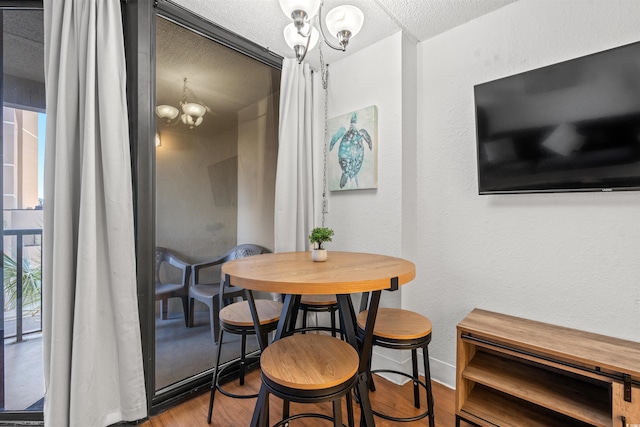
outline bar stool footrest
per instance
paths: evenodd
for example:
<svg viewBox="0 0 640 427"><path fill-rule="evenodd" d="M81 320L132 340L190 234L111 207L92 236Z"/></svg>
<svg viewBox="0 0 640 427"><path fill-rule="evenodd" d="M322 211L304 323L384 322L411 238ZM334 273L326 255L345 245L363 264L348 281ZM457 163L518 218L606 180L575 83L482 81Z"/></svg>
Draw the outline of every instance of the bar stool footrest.
<svg viewBox="0 0 640 427"><path fill-rule="evenodd" d="M379 412L375 410L372 410L373 414L381 418L397 422L410 422L420 420L430 415L428 408L426 411L418 415L411 417L396 417ZM403 372L394 370L386 369L380 369L376 370L372 370L370 374L379 373L390 373L400 375L408 378L417 383L425 389L425 392L427 392L427 386L425 382L419 380L419 378L415 378L413 375Z"/></svg>
<svg viewBox="0 0 640 427"><path fill-rule="evenodd" d="M301 414L297 414L286 418L277 423L272 427L278 427L286 425L290 421L302 418L316 418L323 419L329 421L334 421L333 417L327 415L314 413L305 413ZM343 423L342 426L346 427Z"/></svg>
<svg viewBox="0 0 640 427"><path fill-rule="evenodd" d="M219 378L222 377L225 372L240 365L241 361L238 360L221 368L219 373L216 377L216 382L215 386L218 391L224 395L231 398L245 399L254 398L258 397L258 393L245 395L235 394L225 390L221 387L223 386L219 384ZM257 355L258 356L247 356L245 359L245 365L249 364L252 362L259 362L261 356Z"/></svg>
<svg viewBox="0 0 640 427"><path fill-rule="evenodd" d="M300 333L313 332L318 332L318 331L338 334L343 335L342 330L336 328L336 329L332 328L328 326L308 326L303 328L297 328L289 333L282 335L284 336L288 336Z"/></svg>

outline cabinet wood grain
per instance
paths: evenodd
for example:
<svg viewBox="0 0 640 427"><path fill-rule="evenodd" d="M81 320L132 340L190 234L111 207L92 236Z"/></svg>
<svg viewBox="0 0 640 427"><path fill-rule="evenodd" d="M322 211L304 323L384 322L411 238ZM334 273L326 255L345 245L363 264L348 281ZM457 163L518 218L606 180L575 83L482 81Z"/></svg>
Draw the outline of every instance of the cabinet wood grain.
<svg viewBox="0 0 640 427"><path fill-rule="evenodd" d="M605 336L487 311L475 309L458 325L456 416L457 426L462 419L484 426L588 425L602 427L628 427L640 421L640 343Z"/></svg>

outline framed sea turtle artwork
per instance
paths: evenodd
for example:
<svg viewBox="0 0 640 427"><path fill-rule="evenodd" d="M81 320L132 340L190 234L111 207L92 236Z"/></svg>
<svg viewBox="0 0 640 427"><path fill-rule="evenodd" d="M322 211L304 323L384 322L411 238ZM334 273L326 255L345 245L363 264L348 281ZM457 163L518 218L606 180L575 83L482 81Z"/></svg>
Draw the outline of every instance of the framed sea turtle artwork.
<svg viewBox="0 0 640 427"><path fill-rule="evenodd" d="M362 109L335 117L328 120L328 129L327 173L328 187L330 191L339 191L377 188L377 160L378 138L377 124L378 124L377 106L373 105Z"/></svg>

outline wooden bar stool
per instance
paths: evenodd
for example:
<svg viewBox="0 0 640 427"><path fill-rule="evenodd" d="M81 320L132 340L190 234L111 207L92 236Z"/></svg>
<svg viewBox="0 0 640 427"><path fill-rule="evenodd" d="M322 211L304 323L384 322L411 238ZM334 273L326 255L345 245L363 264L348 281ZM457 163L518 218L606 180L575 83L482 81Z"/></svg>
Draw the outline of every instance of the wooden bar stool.
<svg viewBox="0 0 640 427"><path fill-rule="evenodd" d="M414 388L414 406L420 409L420 399L419 386L423 386L426 392L427 410L418 415L410 417L396 417L381 413L374 410L374 414L382 418L399 422L407 422L419 420L429 416L429 427L434 427L433 398L431 385L428 350L428 345L431 341L432 325L429 319L417 313L407 310L392 308L379 308L377 314L373 335L373 346L378 346L386 348L404 350L411 350L412 360L412 375L398 371L385 369L373 370L369 369L371 391L376 391L371 374L383 372L396 374L410 378L413 382ZM418 348L422 348L424 361L425 383L419 380L417 350ZM357 315L358 333L362 338L364 332L368 313L366 309ZM368 363L371 364L371 355Z"/></svg>
<svg viewBox="0 0 640 427"><path fill-rule="evenodd" d="M239 367L239 375L240 385L244 385L244 379L247 362L259 360L259 356L246 357L246 340L247 336L256 334L248 301L241 301L225 306L219 313L220 327L215 367L212 380L210 400L207 422L211 423L216 389L228 397L244 399L255 398L259 394L238 395L226 391L219 385L219 380L223 373L232 368ZM281 302L269 300L255 300L256 307L264 333L263 339L266 343L268 333L274 331L277 327L283 305ZM240 359L219 370L223 336L225 332L242 336Z"/></svg>
<svg viewBox="0 0 640 427"><path fill-rule="evenodd" d="M330 331L333 337L337 337L337 332L342 330L336 328L335 314L338 309L338 303L335 295L302 295L299 308L302 312L302 330L325 330ZM307 313L330 313L331 328L316 325L315 327L307 328Z"/></svg>
<svg viewBox="0 0 640 427"><path fill-rule="evenodd" d="M282 338L269 345L264 351L261 358L261 368L263 385L266 389L263 412L268 418L268 397L270 393L284 400L283 419L274 425L275 427L287 424L291 420L308 417L332 420L335 426L343 427L342 418L341 400L343 396L347 398L347 409L349 426L354 426L353 403L351 399L351 390L356 382L359 363L359 356L353 347L340 339L320 334L298 334ZM333 401L333 417L316 413L306 413L289 416L289 405L291 401L301 403L316 403Z"/></svg>

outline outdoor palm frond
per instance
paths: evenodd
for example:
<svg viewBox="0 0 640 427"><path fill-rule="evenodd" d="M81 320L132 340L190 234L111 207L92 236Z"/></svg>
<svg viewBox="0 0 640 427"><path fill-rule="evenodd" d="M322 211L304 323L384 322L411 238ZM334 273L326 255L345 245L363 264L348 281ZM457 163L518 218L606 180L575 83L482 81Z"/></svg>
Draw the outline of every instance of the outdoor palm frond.
<svg viewBox="0 0 640 427"><path fill-rule="evenodd" d="M30 258L24 257L22 264L23 269L22 274L22 282L23 292L22 297L23 307L29 307L28 313L36 314L40 311L41 287L41 265L32 265ZM4 253L4 292L5 296L4 305L4 310L6 311L15 309L17 302L17 287L18 283L17 276L18 264L13 258Z"/></svg>

